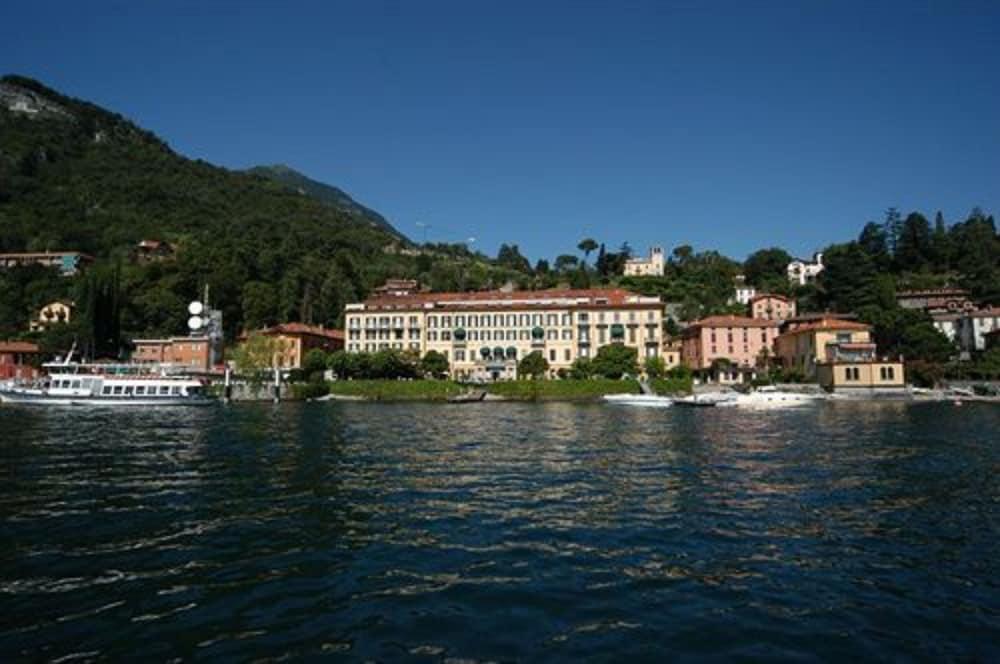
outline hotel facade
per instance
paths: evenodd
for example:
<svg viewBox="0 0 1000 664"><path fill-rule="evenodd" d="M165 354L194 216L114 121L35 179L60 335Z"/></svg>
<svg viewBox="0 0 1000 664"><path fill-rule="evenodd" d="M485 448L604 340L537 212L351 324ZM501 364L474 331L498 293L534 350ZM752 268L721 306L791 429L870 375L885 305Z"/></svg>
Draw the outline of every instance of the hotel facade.
<svg viewBox="0 0 1000 664"><path fill-rule="evenodd" d="M619 289L590 289L586 290L499 291L463 293L403 293L379 296L345 307L345 347L348 352L375 352L388 349L411 351L422 355L435 350L448 358L452 377L459 379L498 380L515 378L518 360L533 352L540 352L549 364L549 376L555 376L560 369L567 369L579 358L593 358L601 346L617 343L636 348L639 363L650 357L661 357L662 343L663 305L659 297L647 297Z"/></svg>

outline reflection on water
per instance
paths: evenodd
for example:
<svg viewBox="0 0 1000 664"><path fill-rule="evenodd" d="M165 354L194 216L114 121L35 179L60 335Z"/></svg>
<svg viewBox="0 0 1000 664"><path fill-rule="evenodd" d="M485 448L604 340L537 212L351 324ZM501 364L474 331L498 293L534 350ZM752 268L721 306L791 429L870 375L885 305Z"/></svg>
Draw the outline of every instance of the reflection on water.
<svg viewBox="0 0 1000 664"><path fill-rule="evenodd" d="M272 658L336 654L358 659L538 659L706 657L886 657L995 659L998 636L998 411L987 406L958 409L942 404L838 403L786 411L672 410L483 403L468 405L293 404L143 411L29 410L0 407L0 602L0 652L7 659L234 657Z"/></svg>

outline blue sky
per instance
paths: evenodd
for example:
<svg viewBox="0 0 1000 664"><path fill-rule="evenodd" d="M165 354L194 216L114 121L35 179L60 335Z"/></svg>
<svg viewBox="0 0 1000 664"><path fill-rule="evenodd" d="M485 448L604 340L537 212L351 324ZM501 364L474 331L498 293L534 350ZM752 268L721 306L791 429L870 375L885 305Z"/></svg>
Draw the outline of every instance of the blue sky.
<svg viewBox="0 0 1000 664"><path fill-rule="evenodd" d="M0 71L27 75L122 113L158 134L180 153L232 168L284 162L316 179L340 186L419 241L419 222L430 224L427 239L456 242L475 236L475 247L492 254L501 242L516 242L531 259L572 252L585 235L616 247L626 240L641 253L651 244L715 248L739 259L761 247L780 245L799 255L855 236L867 219L881 219L888 205L959 220L975 205L1000 212L1000 2L610 2L474 1L458 2L37 2L0 7Z"/></svg>

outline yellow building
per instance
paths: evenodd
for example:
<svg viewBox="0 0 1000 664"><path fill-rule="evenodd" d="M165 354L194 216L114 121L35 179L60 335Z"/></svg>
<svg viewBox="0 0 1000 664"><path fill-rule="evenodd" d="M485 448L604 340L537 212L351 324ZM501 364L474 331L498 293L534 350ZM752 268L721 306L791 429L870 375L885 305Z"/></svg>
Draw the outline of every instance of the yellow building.
<svg viewBox="0 0 1000 664"><path fill-rule="evenodd" d="M620 289L591 289L587 290L499 291L464 293L411 293L376 296L364 302L346 305L346 351L351 352L373 352L388 349L413 351L422 356L432 350L442 353L449 361L452 376L459 379L494 380L515 378L517 362L527 354L538 351L548 360L550 376L555 376L560 369L568 369L577 358L593 358L600 347L614 342L637 348L638 361L661 355L663 307L659 297L645 297Z"/></svg>
<svg viewBox="0 0 1000 664"><path fill-rule="evenodd" d="M904 370L901 361L878 357L876 345L871 339L871 326L853 321L833 318L822 318L806 322L793 324L774 340L775 356L786 369L798 369L808 378L814 379L827 389L848 388L902 388L905 384Z"/></svg>

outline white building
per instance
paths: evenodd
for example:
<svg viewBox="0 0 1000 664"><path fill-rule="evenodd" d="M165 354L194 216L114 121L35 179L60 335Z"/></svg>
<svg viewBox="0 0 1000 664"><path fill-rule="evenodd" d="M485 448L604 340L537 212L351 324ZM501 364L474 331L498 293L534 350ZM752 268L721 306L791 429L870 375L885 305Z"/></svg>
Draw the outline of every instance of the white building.
<svg viewBox="0 0 1000 664"><path fill-rule="evenodd" d="M797 285L805 285L813 282L824 268L822 261L823 254L818 252L814 255L813 262L809 262L797 259L788 264L787 269L787 276L790 282Z"/></svg>
<svg viewBox="0 0 1000 664"><path fill-rule="evenodd" d="M638 258L628 259L625 264L624 271L624 276L663 276L665 263L663 251L662 247L651 247L648 259Z"/></svg>
<svg viewBox="0 0 1000 664"><path fill-rule="evenodd" d="M960 349L965 352L983 352L986 348L985 336L989 333L1000 328L1000 308L990 308L981 310L968 312L956 321L956 335Z"/></svg>
<svg viewBox="0 0 1000 664"><path fill-rule="evenodd" d="M734 280L734 301L746 307L757 294L756 287L746 284L745 275L737 275Z"/></svg>

